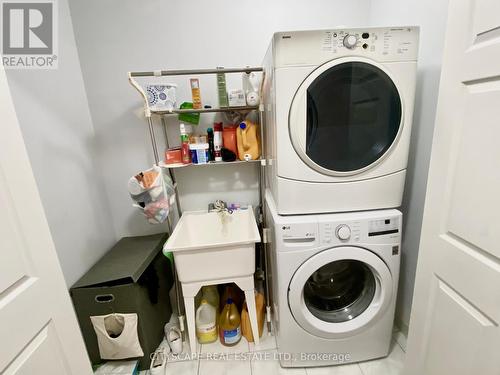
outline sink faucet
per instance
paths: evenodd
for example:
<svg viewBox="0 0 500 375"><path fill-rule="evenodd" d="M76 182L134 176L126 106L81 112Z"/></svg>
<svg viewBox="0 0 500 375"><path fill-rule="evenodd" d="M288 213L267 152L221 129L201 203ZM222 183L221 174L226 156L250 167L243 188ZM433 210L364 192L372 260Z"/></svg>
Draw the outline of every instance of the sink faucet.
<svg viewBox="0 0 500 375"><path fill-rule="evenodd" d="M232 214L233 212L233 210L229 208L228 209L227 203L221 200L217 200L213 203L210 203L208 207L208 211L211 212L215 211L216 212L220 213L227 212L228 214Z"/></svg>

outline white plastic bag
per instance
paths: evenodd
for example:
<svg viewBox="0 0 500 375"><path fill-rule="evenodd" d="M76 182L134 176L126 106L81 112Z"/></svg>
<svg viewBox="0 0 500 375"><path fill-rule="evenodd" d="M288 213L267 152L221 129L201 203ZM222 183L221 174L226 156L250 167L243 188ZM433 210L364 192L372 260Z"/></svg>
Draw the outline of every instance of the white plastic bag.
<svg viewBox="0 0 500 375"><path fill-rule="evenodd" d="M129 179L128 188L131 197L134 202L134 206L140 209L146 217L149 223L154 224L160 224L166 221L171 207L175 201L175 194L173 185L169 175L164 169L156 166L138 174Z"/></svg>
<svg viewBox="0 0 500 375"><path fill-rule="evenodd" d="M97 336L99 350L101 359L113 360L142 357L144 354L139 341L137 328L138 324L138 315L134 313L130 314L120 314L116 313L107 315L95 316L90 317L95 332Z"/></svg>

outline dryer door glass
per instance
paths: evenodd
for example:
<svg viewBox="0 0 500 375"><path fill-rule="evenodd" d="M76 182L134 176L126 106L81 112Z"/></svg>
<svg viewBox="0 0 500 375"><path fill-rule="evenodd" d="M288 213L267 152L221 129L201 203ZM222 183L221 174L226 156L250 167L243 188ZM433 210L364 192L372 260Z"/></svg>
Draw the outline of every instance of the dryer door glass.
<svg viewBox="0 0 500 375"><path fill-rule="evenodd" d="M377 161L389 148L397 136L402 118L402 105L398 90L389 76L379 68L364 62L347 62L332 67L321 74L307 88L306 153L309 158L318 165L331 171L342 172L350 172L362 169Z"/></svg>
<svg viewBox="0 0 500 375"><path fill-rule="evenodd" d="M365 311L372 302L375 292L376 287L375 278L371 270L365 263L355 260L340 260L326 264L313 273L306 282L304 286L304 300L307 307L311 313L319 319L328 322L335 323L339 323L351 320L358 316Z"/></svg>

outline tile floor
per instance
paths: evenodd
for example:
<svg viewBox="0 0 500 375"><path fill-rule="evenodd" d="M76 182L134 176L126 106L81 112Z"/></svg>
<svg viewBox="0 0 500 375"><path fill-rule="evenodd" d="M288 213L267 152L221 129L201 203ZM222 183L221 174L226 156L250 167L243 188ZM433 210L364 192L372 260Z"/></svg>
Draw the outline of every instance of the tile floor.
<svg viewBox="0 0 500 375"><path fill-rule="evenodd" d="M211 344L199 346L198 359L192 360L182 355L178 357L172 356L167 364L166 375L272 375L276 374L289 375L400 375L402 368L405 354L403 349L406 348L406 340L404 335L395 330L390 355L386 358L355 364L327 367L284 369L280 367L278 360L274 360L276 351L276 342L274 337L265 333L261 339L261 343L257 347L252 343L248 343L244 338L234 347L225 347L218 342ZM143 371L140 375L148 375L148 371ZM189 352L189 348L185 345L185 353Z"/></svg>

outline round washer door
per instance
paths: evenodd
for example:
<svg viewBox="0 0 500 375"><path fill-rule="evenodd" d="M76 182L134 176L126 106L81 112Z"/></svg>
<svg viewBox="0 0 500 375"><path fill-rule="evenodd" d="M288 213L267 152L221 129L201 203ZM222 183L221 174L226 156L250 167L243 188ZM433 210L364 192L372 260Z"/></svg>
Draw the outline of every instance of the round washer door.
<svg viewBox="0 0 500 375"><path fill-rule="evenodd" d="M314 70L303 82L295 94L289 114L289 128L291 141L296 152L307 165L319 173L335 176L355 175L371 168L387 155L401 132L403 121L403 102L399 91L388 71L381 65L372 60L361 58L341 58L329 62Z"/></svg>
<svg viewBox="0 0 500 375"><path fill-rule="evenodd" d="M311 257L298 268L291 280L288 292L288 301L291 312L295 320L303 329L316 336L327 338L341 337L355 333L377 320L385 311L389 305L393 294L392 276L388 267L378 256L368 250L358 247L346 246L325 250Z"/></svg>

